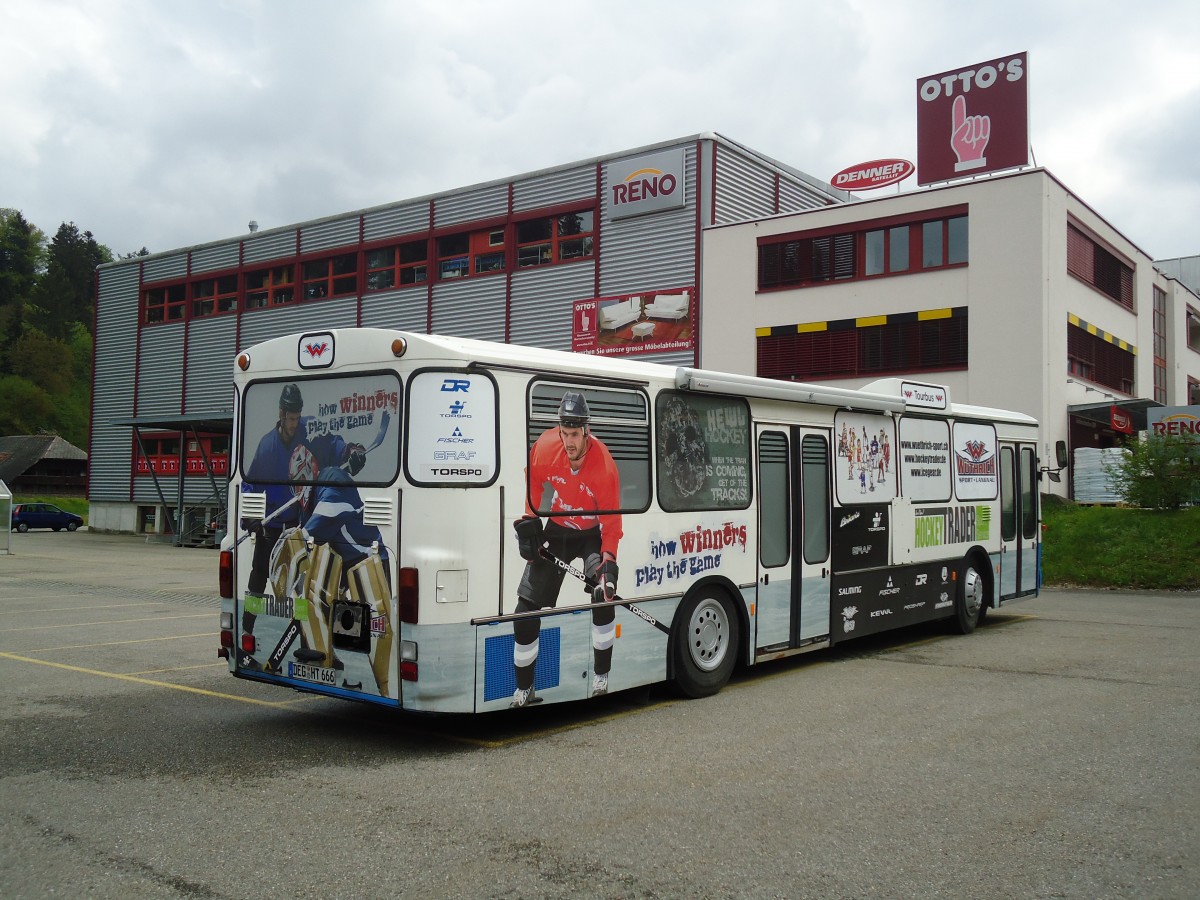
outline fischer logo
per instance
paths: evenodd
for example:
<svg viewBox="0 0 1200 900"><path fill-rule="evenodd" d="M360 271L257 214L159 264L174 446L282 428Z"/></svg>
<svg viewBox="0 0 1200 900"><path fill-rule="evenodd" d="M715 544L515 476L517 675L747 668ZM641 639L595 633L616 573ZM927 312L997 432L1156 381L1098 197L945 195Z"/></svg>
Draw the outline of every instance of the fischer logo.
<svg viewBox="0 0 1200 900"><path fill-rule="evenodd" d="M843 632L847 633L855 630L856 624L854 618L858 611L857 607L853 606L849 606L842 609L843 621Z"/></svg>
<svg viewBox="0 0 1200 900"><path fill-rule="evenodd" d="M437 443L466 444L470 444L475 442L474 438L463 437L461 429L456 426L449 437L442 437L437 439Z"/></svg>
<svg viewBox="0 0 1200 900"><path fill-rule="evenodd" d="M889 574L885 587L880 590L878 596L882 597L897 594L899 593L900 589L894 585L893 580Z"/></svg>

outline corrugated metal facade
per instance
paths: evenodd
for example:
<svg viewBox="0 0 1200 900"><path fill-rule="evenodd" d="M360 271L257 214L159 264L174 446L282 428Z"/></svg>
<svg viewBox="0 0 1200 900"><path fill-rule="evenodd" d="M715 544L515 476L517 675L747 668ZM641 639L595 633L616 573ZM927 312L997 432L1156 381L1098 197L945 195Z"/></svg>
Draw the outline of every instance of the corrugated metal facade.
<svg viewBox="0 0 1200 900"><path fill-rule="evenodd" d="M236 268L239 261L240 241L228 244L198 248L192 252L191 265L191 273L195 274Z"/></svg>
<svg viewBox="0 0 1200 900"><path fill-rule="evenodd" d="M422 333L426 332L428 324L428 289L425 284L398 290L373 294L364 299L362 306L362 323L364 327L394 328Z"/></svg>
<svg viewBox="0 0 1200 900"><path fill-rule="evenodd" d="M223 409L231 410L233 404L231 379L234 359L236 354L236 320L234 316L222 316L211 319L194 321L189 324L186 369L186 382L185 411L205 412Z"/></svg>
<svg viewBox="0 0 1200 900"><path fill-rule="evenodd" d="M238 350L282 334L361 325L440 333L564 350L571 349L573 306L579 299L698 287L700 214L715 209L717 224L767 215L780 210L812 208L838 199L724 139L700 136L485 185L258 234L185 251L102 267L98 297L91 495L96 500L131 500L132 429L105 424L112 419L133 416L135 375L138 415L228 414L231 407L232 359ZM595 257L483 276L423 283L363 296L294 303L142 327L139 349L139 265L144 266L143 283L179 280L207 272L245 270L314 253L358 250L362 242L377 246L388 239L487 222L538 210L557 210L595 202ZM663 150L683 150L685 201L683 207L611 220L609 166ZM187 503L207 501L213 490L206 476L185 478ZM152 479L138 476L132 500L158 505ZM673 365L692 365L692 350L641 357ZM173 503L177 478L164 477L160 484Z"/></svg>
<svg viewBox="0 0 1200 900"><path fill-rule="evenodd" d="M428 201L416 204L412 204L371 211L363 215L364 241L371 242L391 237L422 232L428 229L430 216Z"/></svg>
<svg viewBox="0 0 1200 900"><path fill-rule="evenodd" d="M506 278L502 276L493 276L485 278L467 279L461 282L445 282L434 285L432 333L503 342L505 338L505 310Z"/></svg>
<svg viewBox="0 0 1200 900"><path fill-rule="evenodd" d="M92 423L89 462L89 496L96 500L126 500L129 496L132 433L129 427L112 425L112 420L129 417L133 413L138 327L138 300L140 268L136 261L123 265L99 270L95 327L95 359L92 404Z"/></svg>

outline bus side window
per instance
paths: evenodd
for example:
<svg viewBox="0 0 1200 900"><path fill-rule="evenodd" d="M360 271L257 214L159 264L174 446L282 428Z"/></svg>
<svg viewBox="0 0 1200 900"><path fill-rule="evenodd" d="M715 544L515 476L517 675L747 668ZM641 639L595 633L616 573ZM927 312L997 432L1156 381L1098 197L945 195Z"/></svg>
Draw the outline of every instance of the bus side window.
<svg viewBox="0 0 1200 900"><path fill-rule="evenodd" d="M790 531L790 495L787 437L782 432L762 432L759 441L760 507L760 558L763 565L769 567L778 567L788 563L791 538Z"/></svg>
<svg viewBox="0 0 1200 900"><path fill-rule="evenodd" d="M829 557L830 514L828 445L823 437L808 435L802 439L802 468L804 560L808 563L821 563Z"/></svg>
<svg viewBox="0 0 1200 900"><path fill-rule="evenodd" d="M1032 448L1023 446L1020 450L1021 463L1020 472L1022 535L1026 539L1031 539L1037 537L1037 497L1035 493L1036 475L1036 459Z"/></svg>
<svg viewBox="0 0 1200 900"><path fill-rule="evenodd" d="M1004 447L1001 451L1001 533L1003 541L1013 541L1016 537L1015 481L1016 474L1014 467L1014 454L1012 448Z"/></svg>

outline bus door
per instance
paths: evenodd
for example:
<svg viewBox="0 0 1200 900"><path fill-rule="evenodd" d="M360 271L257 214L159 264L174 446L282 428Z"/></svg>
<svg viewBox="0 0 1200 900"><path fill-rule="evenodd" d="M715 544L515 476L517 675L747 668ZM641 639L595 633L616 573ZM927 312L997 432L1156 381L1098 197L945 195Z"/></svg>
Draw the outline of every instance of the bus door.
<svg viewBox="0 0 1200 900"><path fill-rule="evenodd" d="M1032 445L1005 444L1001 448L1001 533L1000 594L1001 600L1027 595L1036 592L1037 586L1039 536L1036 482L1037 468L1035 449Z"/></svg>
<svg viewBox="0 0 1200 900"><path fill-rule="evenodd" d="M792 426L760 424L756 427L758 443L758 565L755 648L757 653L768 653L798 647L829 634L829 437L826 431Z"/></svg>

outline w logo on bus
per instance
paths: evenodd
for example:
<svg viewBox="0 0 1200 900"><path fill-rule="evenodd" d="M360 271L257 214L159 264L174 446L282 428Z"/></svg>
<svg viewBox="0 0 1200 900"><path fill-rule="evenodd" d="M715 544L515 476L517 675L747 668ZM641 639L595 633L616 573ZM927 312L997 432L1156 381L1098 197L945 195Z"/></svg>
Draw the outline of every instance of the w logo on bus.
<svg viewBox="0 0 1200 900"><path fill-rule="evenodd" d="M982 459L987 452L987 446L983 441L977 440L971 440L964 443L964 448L971 459L977 461Z"/></svg>
<svg viewBox="0 0 1200 900"><path fill-rule="evenodd" d="M303 335L298 342L298 349L299 363L302 368L328 368L334 364L334 336L332 332L321 332Z"/></svg>

